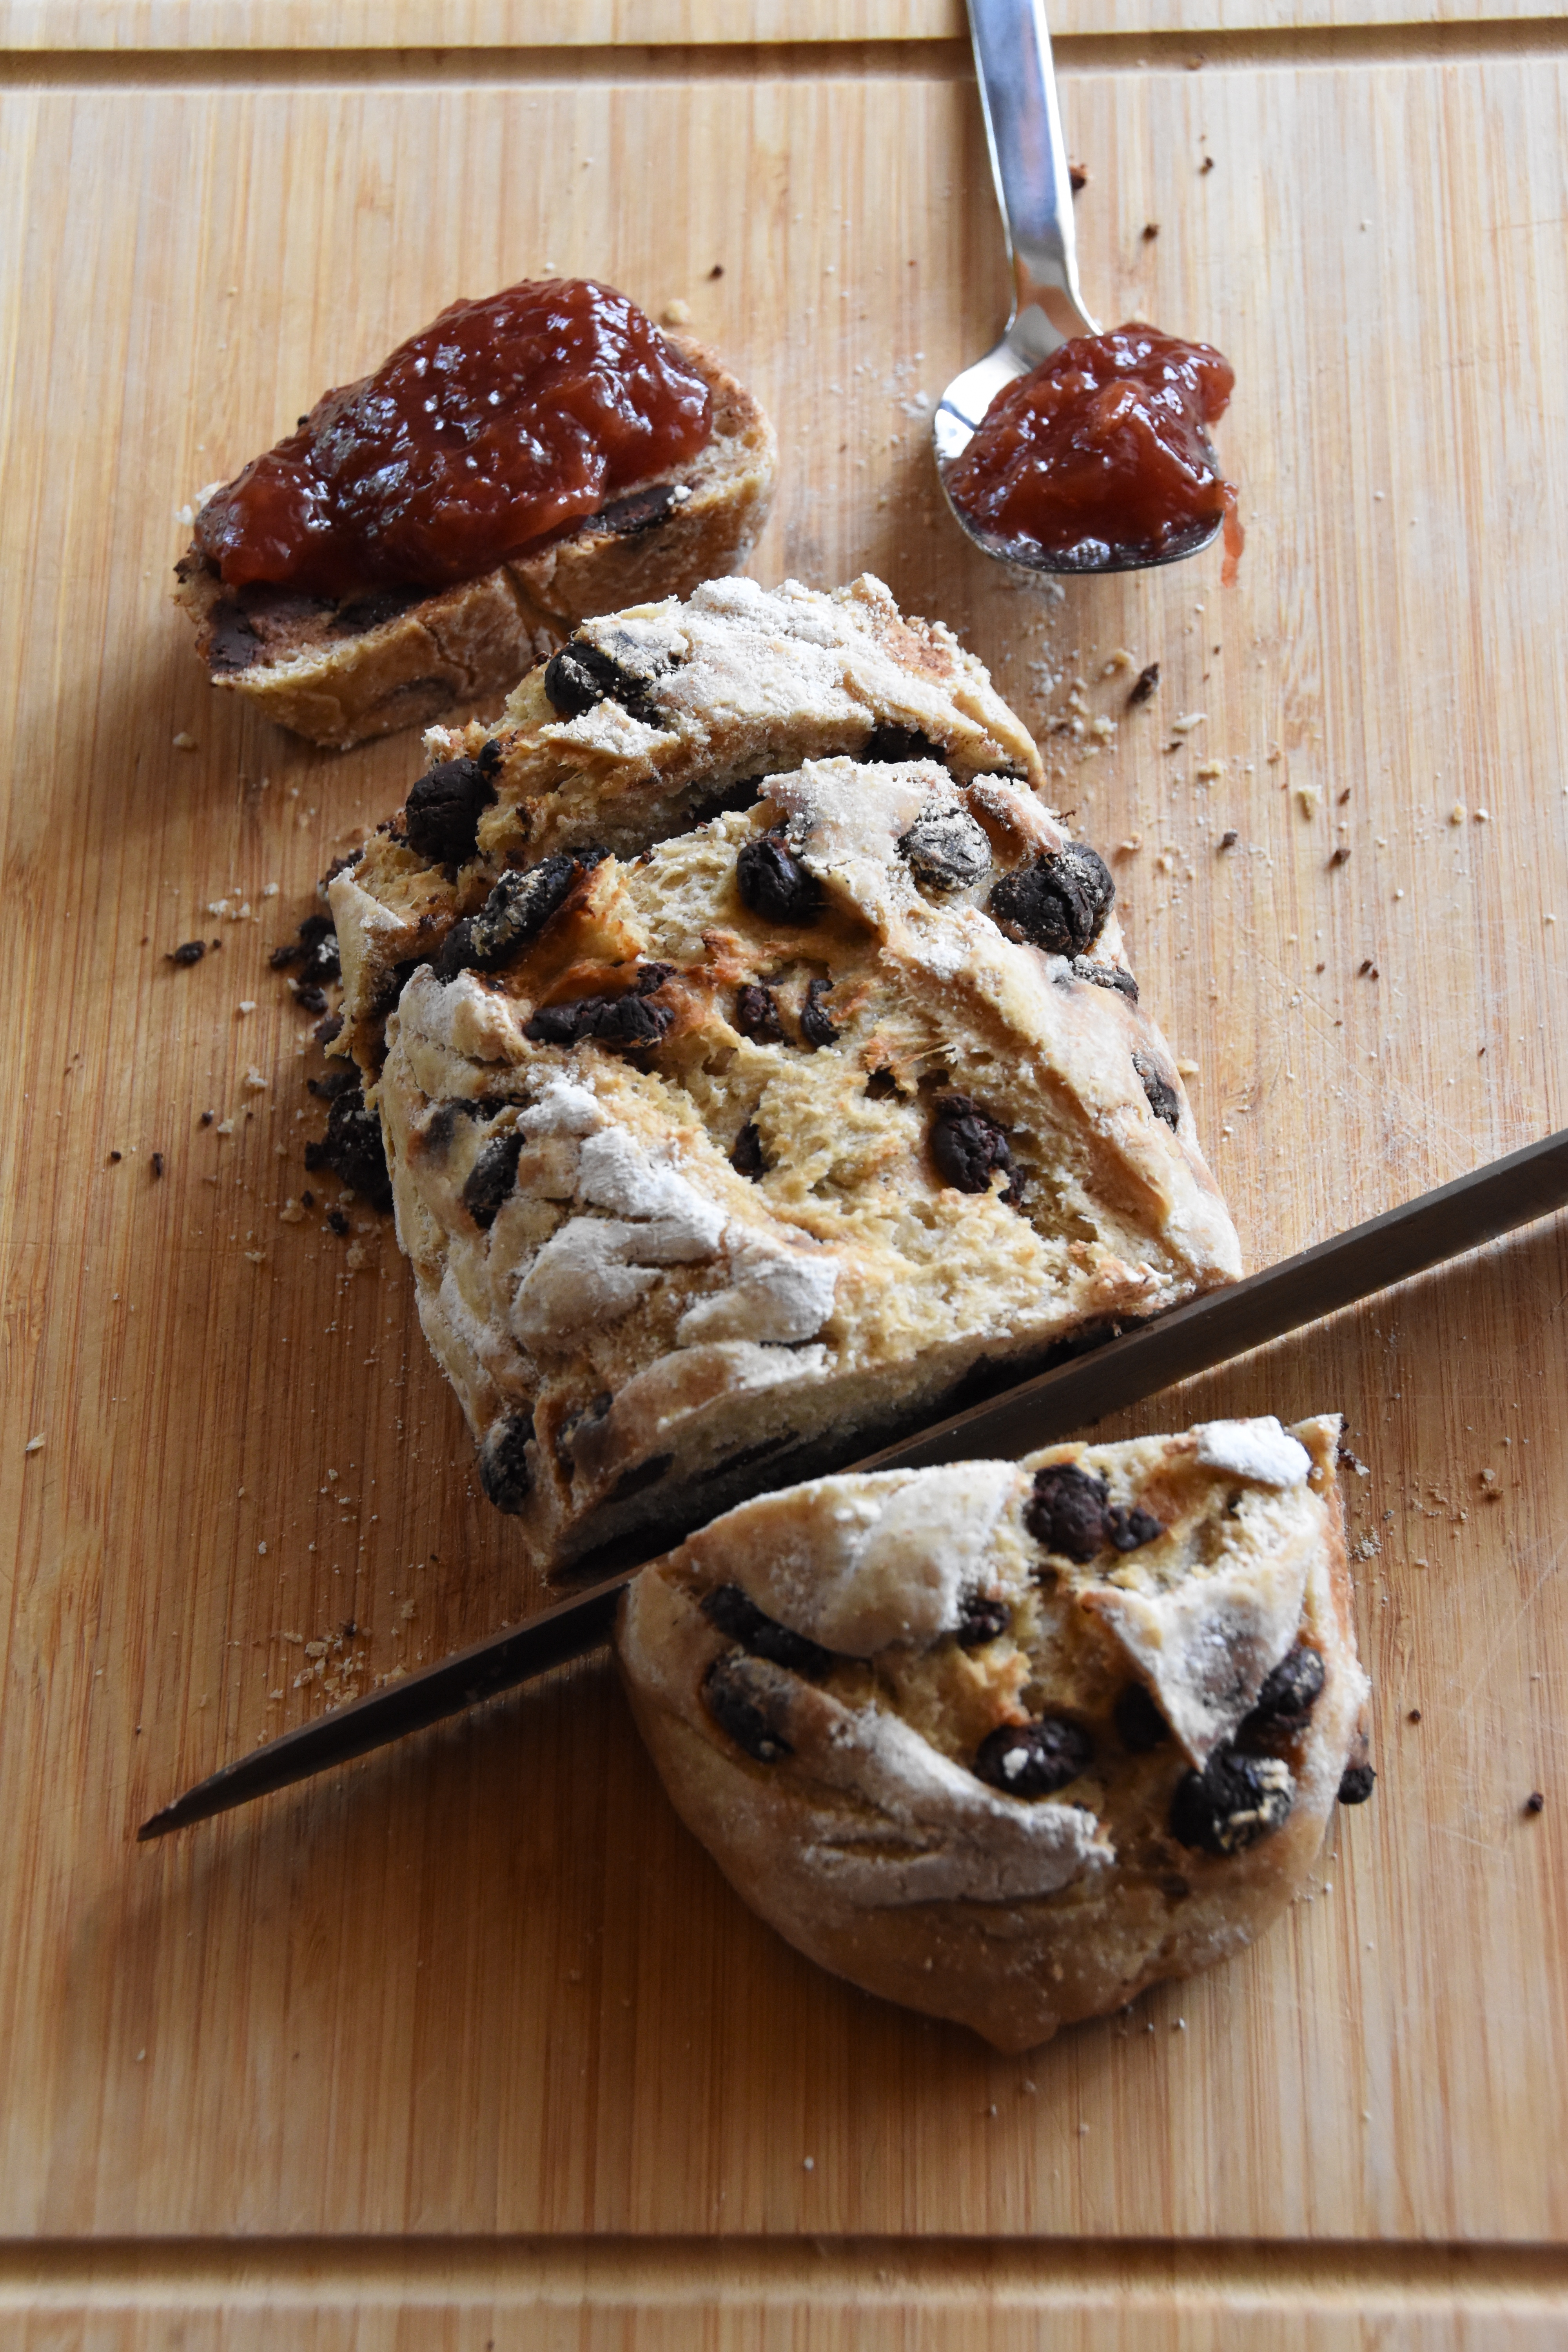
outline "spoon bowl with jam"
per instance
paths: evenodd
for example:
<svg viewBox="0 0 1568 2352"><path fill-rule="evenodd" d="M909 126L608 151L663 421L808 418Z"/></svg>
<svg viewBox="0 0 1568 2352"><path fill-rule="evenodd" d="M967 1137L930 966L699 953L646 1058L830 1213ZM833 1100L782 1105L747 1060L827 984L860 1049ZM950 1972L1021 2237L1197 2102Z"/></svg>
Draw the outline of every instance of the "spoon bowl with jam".
<svg viewBox="0 0 1568 2352"><path fill-rule="evenodd" d="M985 553L1044 573L1115 572L1169 563L1197 552L1225 529L1228 581L1241 550L1234 489L1223 478L1207 431L1225 412L1235 379L1229 363L1211 346L1186 342L1134 321L1103 333L1084 307L1079 287L1070 182L1042 0L968 0L972 32L990 154L1016 280L1015 305L1001 343L948 384L933 425L939 476L956 521Z"/></svg>

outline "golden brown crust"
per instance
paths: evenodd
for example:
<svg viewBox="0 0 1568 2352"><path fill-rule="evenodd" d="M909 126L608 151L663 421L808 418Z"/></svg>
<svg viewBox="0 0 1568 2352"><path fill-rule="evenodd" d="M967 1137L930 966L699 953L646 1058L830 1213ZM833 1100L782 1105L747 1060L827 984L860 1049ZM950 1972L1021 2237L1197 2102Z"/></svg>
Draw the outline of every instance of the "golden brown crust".
<svg viewBox="0 0 1568 2352"><path fill-rule="evenodd" d="M586 615L654 596L684 594L701 581L742 567L766 520L777 465L772 424L752 395L710 353L679 337L669 338L708 380L713 397L713 438L692 465L624 494L617 506L666 481L676 485L679 500L655 525L634 531L607 528L594 518L534 555L511 561L476 579L432 594L357 634L332 635L329 618L308 615L246 668L210 670L213 686L245 696L273 720L328 748L338 749L415 727L428 728L466 704L502 696ZM198 652L209 664L225 591L193 547L178 568L177 600L196 623Z"/></svg>
<svg viewBox="0 0 1568 2352"><path fill-rule="evenodd" d="M1148 1984L1205 1968L1256 1939L1298 1891L1315 1856L1345 1768L1364 1745L1367 1684L1356 1658L1335 1460L1339 1423L1331 1416L1297 1426L1310 1468L1294 1490L1279 1494L1198 1462L1199 1433L1122 1447L1056 1447L1025 1463L822 1482L745 1505L640 1575L626 1595L618 1636L623 1670L640 1727L677 1808L745 1900L809 1957L869 1991L969 2025L1004 2051L1026 2050L1072 2021L1121 2008ZM1109 1478L1113 1493L1182 1505L1182 1522L1149 1549L1146 1585L1222 1584L1194 1555L1218 1534L1265 1589L1286 1591L1294 1613L1274 1657L1300 1641L1320 1656L1324 1682L1303 1727L1258 1733L1252 1717L1268 1656L1239 1668L1223 1737L1278 1759L1294 1782L1289 1818L1243 1851L1200 1852L1173 1835L1172 1798L1195 1760L1173 1738L1141 1753L1120 1736L1115 1699L1140 1675L1106 1625L1077 1605L1089 1586L1133 1569L1043 1558L1023 1516L1033 1470L1067 1460ZM777 1622L842 1643L858 1638L843 1596L880 1541L879 1608L896 1586L916 1596L914 1637L835 1662L814 1681L781 1675L775 1724L795 1752L756 1761L721 1729L704 1699L704 1676L735 1646L698 1605L718 1587L740 1587ZM1066 1711L1092 1736L1093 1762L1055 1797L1025 1801L994 1793L966 1769L984 1725ZM965 1652L948 1629L956 1590L1005 1595L1022 1631ZM1192 1642L1242 1657L1229 1603L1217 1600L1193 1622ZM849 1569L834 1524L858 1514L874 1532ZM902 1524L889 1542L888 1490L902 1482ZM946 1569L950 1589L933 1613L929 1592ZM1171 1558L1180 1538L1195 1559Z"/></svg>

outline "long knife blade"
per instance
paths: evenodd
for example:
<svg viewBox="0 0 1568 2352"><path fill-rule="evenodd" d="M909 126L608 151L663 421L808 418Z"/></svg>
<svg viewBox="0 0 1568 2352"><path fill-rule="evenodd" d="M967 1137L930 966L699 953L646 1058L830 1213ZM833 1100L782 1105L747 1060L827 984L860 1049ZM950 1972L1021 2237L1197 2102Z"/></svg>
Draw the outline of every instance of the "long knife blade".
<svg viewBox="0 0 1568 2352"><path fill-rule="evenodd" d="M1231 1286L1180 1307L994 1398L891 1444L847 1466L857 1471L925 1466L979 1457L1013 1457L1037 1449L1187 1378L1250 1350L1568 1204L1568 1130L1563 1130ZM690 1531L648 1533L639 1555L613 1574L529 1619L279 1738L212 1775L142 1823L137 1837L150 1840L314 1775L468 1708L595 1648L609 1638L619 1594L640 1566Z"/></svg>

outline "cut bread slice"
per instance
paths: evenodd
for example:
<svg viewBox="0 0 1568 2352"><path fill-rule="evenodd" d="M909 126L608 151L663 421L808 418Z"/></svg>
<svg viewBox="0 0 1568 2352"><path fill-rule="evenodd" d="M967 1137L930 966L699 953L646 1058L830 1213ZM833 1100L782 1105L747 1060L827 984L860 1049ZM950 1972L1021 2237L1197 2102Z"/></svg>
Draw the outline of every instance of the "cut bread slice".
<svg viewBox="0 0 1568 2352"><path fill-rule="evenodd" d="M454 922L479 910L502 873L562 851L595 846L633 856L729 802L752 800L762 776L839 752L873 761L921 756L940 759L960 782L994 772L1037 785L1042 775L1037 746L979 664L942 625L903 615L883 583L868 575L827 593L786 582L771 593L744 579L707 583L683 603L674 598L584 623L563 653L523 677L497 726L433 730L426 743L435 765L412 787L405 811L380 830L331 888L344 980L342 1050L353 1050L372 1086L379 1070L385 1016L414 966L436 954Z"/></svg>
<svg viewBox="0 0 1568 2352"><path fill-rule="evenodd" d="M331 749L436 722L462 704L504 696L534 661L549 654L585 615L650 598L686 594L703 580L742 568L765 523L776 470L776 445L771 423L754 398L714 357L685 338L667 338L710 384L713 437L690 464L638 485L536 551L517 555L472 581L435 592L391 589L333 601L263 585L229 591L194 546L177 565L177 599L197 624L197 645L215 687L244 695L276 721Z"/></svg>
<svg viewBox="0 0 1568 2352"><path fill-rule="evenodd" d="M759 800L631 857L565 848L501 878L403 987L377 1090L402 1244L414 1263L423 1325L479 1441L483 1484L547 1571L640 1530L689 1527L778 1473L851 1460L898 1419L935 1414L965 1381L1001 1385L1087 1330L1155 1313L1238 1273L1237 1236L1200 1154L1180 1081L1125 963L1108 869L1020 784L989 774L963 786L931 761L863 765L839 757L765 780Z"/></svg>
<svg viewBox="0 0 1568 2352"><path fill-rule="evenodd" d="M1334 1803L1367 1796L1366 1678L1357 1660L1336 1462L1340 1421L1329 1415L1285 1431L1275 1419L1210 1423L1176 1436L1052 1447L1024 1460L829 1478L761 1496L720 1518L634 1580L621 1609L619 1655L638 1723L676 1808L744 1899L801 1951L868 1991L970 2026L1005 2052L1030 2049L1066 2023L1121 2009L1148 1984L1210 1966L1254 1940L1302 1886Z"/></svg>

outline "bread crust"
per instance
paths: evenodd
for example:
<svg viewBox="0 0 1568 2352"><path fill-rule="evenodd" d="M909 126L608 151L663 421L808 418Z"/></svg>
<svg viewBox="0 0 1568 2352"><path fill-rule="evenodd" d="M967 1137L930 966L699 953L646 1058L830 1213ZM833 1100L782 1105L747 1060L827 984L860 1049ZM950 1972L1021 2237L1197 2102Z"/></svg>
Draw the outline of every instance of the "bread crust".
<svg viewBox="0 0 1568 2352"><path fill-rule="evenodd" d="M585 616L652 597L688 594L700 581L741 570L766 521L776 472L776 442L772 424L753 396L713 355L689 338L668 338L708 383L713 404L713 437L690 465L649 478L535 553L513 558L472 581L437 592L354 634L332 636L325 616L283 631L278 646L241 668L213 667L226 591L193 545L177 568L176 600L196 623L197 646L215 688L244 696L273 720L327 748L339 749L414 727L431 727L463 705L504 695L534 662L547 656ZM673 488L676 499L650 524L615 520L630 516L664 485Z"/></svg>
<svg viewBox="0 0 1568 2352"><path fill-rule="evenodd" d="M497 970L417 971L387 1023L388 1055L377 1089L402 1244L415 1266L420 1318L488 1462L521 1448L501 1496L530 1553L548 1572L639 1529L686 1527L770 1481L863 1454L896 1421L935 1415L967 1375L1020 1379L1053 1348L1099 1323L1154 1314L1239 1272L1239 1253L1163 1041L1136 996L1113 912L1102 915L1088 979L1071 959L1005 936L984 902L1019 865L1074 849L1064 828L1022 787L988 776L962 790L933 761L860 765L839 758L767 781L760 801L630 859L561 865L566 896L532 940ZM822 903L797 930L747 908L739 877L783 828ZM989 862L964 887L921 883L902 845L934 822ZM646 1018L649 1042L636 1051L552 1031L548 1014L583 1002ZM971 1169L951 1159L952 1120L998 1159Z"/></svg>
<svg viewBox="0 0 1568 2352"><path fill-rule="evenodd" d="M931 1634L932 1581L1019 1594L1041 1571L1038 1544L1019 1570L1019 1513L1034 1470L1068 1461L1110 1477L1115 1491L1166 1500L1192 1486L1202 1431L1123 1447L1054 1447L1023 1463L820 1482L744 1505L637 1577L624 1601L617 1635L623 1674L638 1724L675 1807L746 1902L806 1956L872 1993L969 2026L1004 2052L1026 2051L1069 2023L1121 2008L1149 1984L1206 1968L1254 1941L1298 1893L1315 1858L1347 1764L1365 1757L1368 1685L1356 1655L1336 1463L1338 1416L1297 1425L1310 1469L1298 1488L1261 1503L1256 1483L1218 1471L1217 1508L1234 1486L1247 1496L1253 1612L1235 1615L1237 1587L1193 1620L1191 1654L1227 1648L1237 1673L1210 1733L1134 1755L1118 1742L1110 1701L1139 1664L1086 1601L1108 1572L1053 1558L1047 1573L1068 1611L1049 1640L1036 1639L1030 1699L1073 1712L1094 1734L1095 1765L1055 1801L995 1794L962 1768L988 1707L1024 1715L1005 1642L955 1658L951 1632ZM704 1676L731 1644L697 1604L718 1586L741 1586L781 1621L822 1632L823 1589L837 1592L838 1640L856 1642L832 1521L874 1517L898 1478L905 1481L903 1550L883 1549L920 1624L858 1668L840 1656L823 1687L796 1679L776 1718L795 1754L757 1762L721 1731L703 1698ZM1304 1728L1272 1739L1295 1784L1289 1819L1243 1851L1206 1853L1177 1842L1171 1828L1172 1794L1184 1776L1242 1731L1268 1666L1298 1640L1320 1655L1324 1681ZM890 1718L927 1764L899 1776L877 1745ZM1244 1658L1237 1624L1262 1625L1279 1601L1262 1650Z"/></svg>

